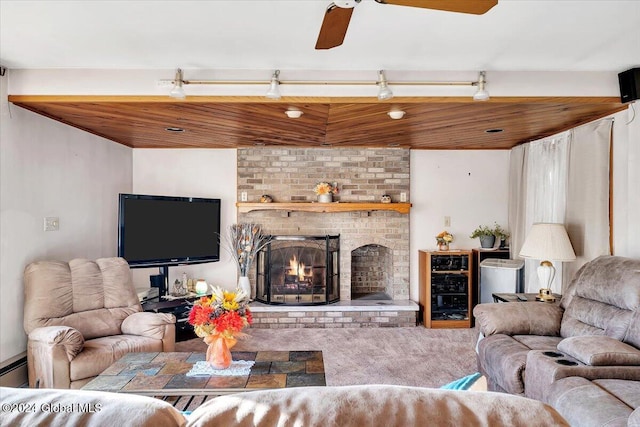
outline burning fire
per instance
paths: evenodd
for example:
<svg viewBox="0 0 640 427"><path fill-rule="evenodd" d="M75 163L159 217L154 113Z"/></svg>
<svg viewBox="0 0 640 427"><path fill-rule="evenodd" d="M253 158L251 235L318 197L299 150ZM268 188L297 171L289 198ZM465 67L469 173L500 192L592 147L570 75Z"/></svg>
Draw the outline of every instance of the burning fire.
<svg viewBox="0 0 640 427"><path fill-rule="evenodd" d="M294 276L297 276L298 280L302 282L307 277L312 277L313 274L311 272L307 275L305 275L305 269L306 267L304 263L298 261L295 255L289 262L289 269L286 274Z"/></svg>

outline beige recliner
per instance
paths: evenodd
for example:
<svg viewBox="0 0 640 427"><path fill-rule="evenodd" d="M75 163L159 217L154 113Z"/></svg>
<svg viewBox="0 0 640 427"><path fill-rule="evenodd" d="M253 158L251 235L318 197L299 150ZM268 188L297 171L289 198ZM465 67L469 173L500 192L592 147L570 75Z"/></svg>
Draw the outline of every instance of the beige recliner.
<svg viewBox="0 0 640 427"><path fill-rule="evenodd" d="M175 316L168 314L143 312L131 278L130 270L126 260L119 258L103 258L95 261L76 259L69 262L47 261L34 262L26 267L24 277L25 287L24 328L28 336L27 354L29 382L30 387L61 388L80 388L126 353L133 352L154 352L173 351L175 346Z"/></svg>

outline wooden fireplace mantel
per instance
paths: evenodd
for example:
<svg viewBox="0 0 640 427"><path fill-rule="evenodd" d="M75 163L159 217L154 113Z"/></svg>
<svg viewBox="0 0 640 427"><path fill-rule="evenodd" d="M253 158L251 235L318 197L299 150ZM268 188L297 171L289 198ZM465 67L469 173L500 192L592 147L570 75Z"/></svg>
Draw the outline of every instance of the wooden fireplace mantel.
<svg viewBox="0 0 640 427"><path fill-rule="evenodd" d="M401 214L408 214L411 207L411 203L369 203L347 202L317 203L319 202L289 202L283 203L279 202L267 203L259 203L237 202L236 204L239 213L246 213L259 210L280 210L292 212L296 211L305 212L316 212L320 213L335 212L372 211L395 211Z"/></svg>

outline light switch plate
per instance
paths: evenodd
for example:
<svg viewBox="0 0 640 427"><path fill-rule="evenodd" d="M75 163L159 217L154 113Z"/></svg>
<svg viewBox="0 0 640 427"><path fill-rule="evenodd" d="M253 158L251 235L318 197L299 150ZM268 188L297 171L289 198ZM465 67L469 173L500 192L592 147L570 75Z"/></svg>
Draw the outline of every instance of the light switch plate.
<svg viewBox="0 0 640 427"><path fill-rule="evenodd" d="M59 229L59 218L57 217L45 217L44 219L44 223L43 225L44 231L58 231Z"/></svg>

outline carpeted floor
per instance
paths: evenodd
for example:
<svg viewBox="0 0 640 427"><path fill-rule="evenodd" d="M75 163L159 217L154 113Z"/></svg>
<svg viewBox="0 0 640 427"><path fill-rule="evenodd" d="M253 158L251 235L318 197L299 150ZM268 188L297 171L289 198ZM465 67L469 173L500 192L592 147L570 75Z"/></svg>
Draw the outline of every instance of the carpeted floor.
<svg viewBox="0 0 640 427"><path fill-rule="evenodd" d="M233 347L234 351L285 350L323 350L327 385L388 384L429 387L438 387L470 374L477 372L476 359L474 350L476 337L473 329L429 329L419 326L412 328L366 328L322 329L318 328L296 329L247 329L248 336ZM206 346L200 338L176 343L176 351L205 351Z"/></svg>

